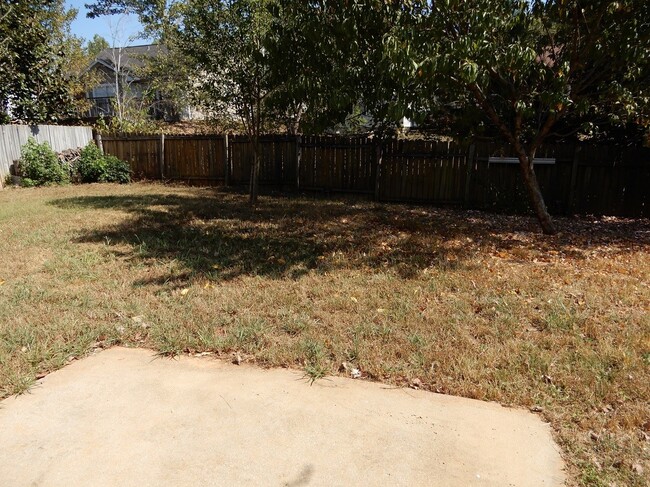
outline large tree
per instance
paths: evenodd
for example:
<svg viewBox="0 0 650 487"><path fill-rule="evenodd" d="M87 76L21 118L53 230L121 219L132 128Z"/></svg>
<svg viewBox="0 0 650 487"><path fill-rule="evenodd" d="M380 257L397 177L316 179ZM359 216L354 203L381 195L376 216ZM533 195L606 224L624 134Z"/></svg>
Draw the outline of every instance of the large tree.
<svg viewBox="0 0 650 487"><path fill-rule="evenodd" d="M250 184L250 203L257 204L261 150L259 139L268 123L266 101L273 89L270 83L267 54L263 44L270 26L269 0L191 0L180 7L177 28L170 34L177 46L191 64L196 84L203 106L212 113L224 117L234 117L241 123L253 146L253 159Z"/></svg>
<svg viewBox="0 0 650 487"><path fill-rule="evenodd" d="M298 18L289 32L293 43L311 45L315 54L301 60L302 85L312 89L315 95L333 93L335 107L342 93L344 102L364 99L364 106L376 116L391 121L407 114L417 118L448 108L446 115L464 118L466 126L476 132L486 120L517 155L533 209L545 233L554 233L555 229L538 184L533 163L538 149L557 128L578 127L587 120L593 125L646 121L648 113L650 3L645 0L610 1L606 0L455 0L435 1L413 0L398 2L379 0L318 0L311 2L283 0L284 9Z"/></svg>
<svg viewBox="0 0 650 487"><path fill-rule="evenodd" d="M410 87L401 76L396 78L394 72L385 69L383 41L400 18L401 9L382 2L349 2L345 0L322 0L307 2L280 0L274 10L273 25L267 41L272 76L284 81L272 101L287 106L302 106L304 114L303 126L312 132L339 124L351 115L363 115L374 128L380 130L393 126L404 114L404 107L409 104L413 107L415 97L408 96Z"/></svg>
<svg viewBox="0 0 650 487"><path fill-rule="evenodd" d="M178 71L186 73L195 99L210 116L224 120L231 119L237 122L251 141L253 148L253 159L250 184L250 201L254 206L258 200L259 171L261 152L259 140L269 123L269 118L273 111L269 109L268 100L273 90L269 70L268 52L265 45L271 22L270 5L275 0L190 0L186 2L167 2L156 0L100 0L96 3L88 6L93 16L126 12L132 12L138 15L147 32L159 38L169 50L169 59L183 64L178 67Z"/></svg>
<svg viewBox="0 0 650 487"><path fill-rule="evenodd" d="M432 102L432 109L441 103L454 104L489 121L517 156L533 209L545 233L555 233L555 228L546 207L534 170L535 155L542 144L563 122L579 123L589 119L593 124L642 120L648 116L650 41L650 3L645 0L610 1L606 0L476 0L471 2L449 0L416 4L404 24L385 40L385 53L399 65L404 80L419 79L419 96Z"/></svg>
<svg viewBox="0 0 650 487"><path fill-rule="evenodd" d="M73 110L68 82L64 67L66 58L65 43L68 33L67 27L77 12L66 10L63 0L11 0L0 2L0 117L3 121L42 122L58 121L69 117Z"/></svg>

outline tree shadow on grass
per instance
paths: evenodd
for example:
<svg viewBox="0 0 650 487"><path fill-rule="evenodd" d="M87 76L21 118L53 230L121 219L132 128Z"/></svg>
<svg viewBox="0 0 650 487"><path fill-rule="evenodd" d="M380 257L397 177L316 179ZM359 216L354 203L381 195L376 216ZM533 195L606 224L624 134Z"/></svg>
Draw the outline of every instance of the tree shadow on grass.
<svg viewBox="0 0 650 487"><path fill-rule="evenodd" d="M558 224L563 233L550 238L539 234L535 221L530 218L489 214L484 212L380 204L356 200L330 200L283 197L264 197L257 208L248 207L245 195L211 190L197 190L180 193L170 193L75 197L56 200L50 204L68 210L119 210L127 214L115 223L86 231L75 241L86 243L127 244L131 248L129 256L146 262L177 261L186 272L140 281L135 285L164 284L181 286L200 275L216 281L252 275L281 279L295 279L309 272L327 272L337 269L391 269L404 279L416 276L424 269L434 267L450 270L464 269L476 264L470 259L479 252L489 252L496 249L513 253L514 258L529 259L531 250L542 259L546 254L560 252L567 258L583 259L586 249L606 246L615 253L650 247L650 222L643 220L602 219L598 220L559 219Z"/></svg>

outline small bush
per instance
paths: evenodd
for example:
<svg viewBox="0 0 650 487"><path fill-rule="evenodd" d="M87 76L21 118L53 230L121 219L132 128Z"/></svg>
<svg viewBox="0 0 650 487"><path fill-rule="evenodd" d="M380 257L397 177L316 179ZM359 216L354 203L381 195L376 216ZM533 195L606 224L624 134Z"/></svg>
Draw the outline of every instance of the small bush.
<svg viewBox="0 0 650 487"><path fill-rule="evenodd" d="M110 155L106 156L102 154L100 150L95 144L91 143L81 151L80 158L76 165L76 169L79 176L79 180L83 183L104 182L114 182L123 184L130 182L130 168L128 163Z"/></svg>
<svg viewBox="0 0 650 487"><path fill-rule="evenodd" d="M28 141L21 149L21 157L18 162L18 170L22 180L23 186L37 186L51 184L65 184L70 182L70 176L68 170L59 160L56 154L47 142L37 143L35 139L30 137Z"/></svg>
<svg viewBox="0 0 650 487"><path fill-rule="evenodd" d="M130 167L128 163L114 156L110 155L105 157L105 171L100 180L102 182L111 182L125 184L130 182Z"/></svg>
<svg viewBox="0 0 650 487"><path fill-rule="evenodd" d="M99 182L105 170L105 159L99 148L95 144L91 143L81 150L80 157L76 164L76 168L80 182L85 183Z"/></svg>

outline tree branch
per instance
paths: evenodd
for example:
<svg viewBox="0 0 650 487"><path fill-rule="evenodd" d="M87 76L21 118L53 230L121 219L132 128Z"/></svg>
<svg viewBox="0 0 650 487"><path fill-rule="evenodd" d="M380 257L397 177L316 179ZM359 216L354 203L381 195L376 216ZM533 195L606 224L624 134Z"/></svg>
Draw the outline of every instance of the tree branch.
<svg viewBox="0 0 650 487"><path fill-rule="evenodd" d="M515 144L518 140L501 119L493 106L489 102L479 87L476 83L472 83L467 86L469 90L474 96L479 105L484 109L488 116L508 141Z"/></svg>

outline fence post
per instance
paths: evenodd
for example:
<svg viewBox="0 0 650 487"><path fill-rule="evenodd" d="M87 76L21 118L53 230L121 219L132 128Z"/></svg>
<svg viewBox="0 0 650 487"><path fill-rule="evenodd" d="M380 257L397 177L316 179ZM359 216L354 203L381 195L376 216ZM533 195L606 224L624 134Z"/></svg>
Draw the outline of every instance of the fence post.
<svg viewBox="0 0 650 487"><path fill-rule="evenodd" d="M376 201L380 201L381 191L381 170L383 155L383 142L381 138L375 141L375 188L374 197Z"/></svg>
<svg viewBox="0 0 650 487"><path fill-rule="evenodd" d="M164 176L165 154L165 136L163 132L160 137L160 155L159 159L160 163L160 179L164 181Z"/></svg>
<svg viewBox="0 0 650 487"><path fill-rule="evenodd" d="M300 171L302 152L302 138L299 134L297 137L296 135L295 146L296 168L296 190L300 190Z"/></svg>
<svg viewBox="0 0 650 487"><path fill-rule="evenodd" d="M465 190L464 201L466 207L470 206L471 186L471 178L473 170L476 150L476 145L472 142L469 147L468 154L466 174Z"/></svg>
<svg viewBox="0 0 650 487"><path fill-rule="evenodd" d="M576 191L577 179L578 166L582 149L580 145L577 145L574 154L572 165L571 181L570 183L569 196L566 210L568 214L573 214L575 207L575 195Z"/></svg>
<svg viewBox="0 0 650 487"><path fill-rule="evenodd" d="M104 151L102 137L100 132L96 132L95 139L96 144L100 150L101 153L104 154Z"/></svg>
<svg viewBox="0 0 650 487"><path fill-rule="evenodd" d="M227 133L224 136L224 150L223 157L225 169L225 185L228 186L230 185L231 173L230 161L229 156L229 137Z"/></svg>

